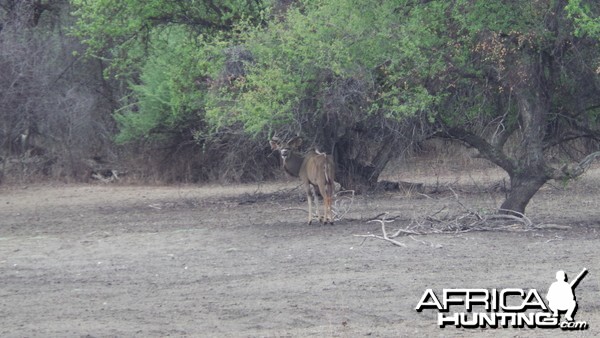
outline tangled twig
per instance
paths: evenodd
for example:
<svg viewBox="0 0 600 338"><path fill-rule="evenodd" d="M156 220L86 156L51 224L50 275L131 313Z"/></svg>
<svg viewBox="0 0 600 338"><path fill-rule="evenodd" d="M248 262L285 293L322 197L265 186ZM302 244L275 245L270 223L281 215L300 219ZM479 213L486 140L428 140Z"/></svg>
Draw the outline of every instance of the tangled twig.
<svg viewBox="0 0 600 338"><path fill-rule="evenodd" d="M353 190L344 190L336 193L335 196L335 200L333 205L332 210L334 216L334 220L337 221L341 220L350 210L354 203L355 191Z"/></svg>
<svg viewBox="0 0 600 338"><path fill-rule="evenodd" d="M395 245L403 247L407 246L403 243L399 242L388 236L386 228L386 223L390 223L394 221L396 219L386 219L389 213L385 213L383 216L383 219L374 219L367 222L367 223L378 222L381 224L381 225L383 236L375 235L376 234L360 235L355 235L353 236L368 238L368 237L380 239L390 242ZM394 236L392 237L398 237L396 236L398 235Z"/></svg>
<svg viewBox="0 0 600 338"><path fill-rule="evenodd" d="M500 209L493 211L483 211L472 208L462 203L458 195L452 190L455 201L461 210L457 213L451 213L452 210L445 206L431 214L425 216L420 219L415 218L411 219L409 225L390 232L385 226L395 220L400 216L390 216L389 212L382 213L370 219L367 223L377 222L381 224L382 235L369 234L365 235L353 235L357 237L376 238L391 242L396 245L405 247L406 245L393 239L400 236L407 236L417 242L434 247L442 247L425 241L416 240L413 236L433 234L457 234L475 231L529 231L537 228L527 216L521 213L508 210Z"/></svg>

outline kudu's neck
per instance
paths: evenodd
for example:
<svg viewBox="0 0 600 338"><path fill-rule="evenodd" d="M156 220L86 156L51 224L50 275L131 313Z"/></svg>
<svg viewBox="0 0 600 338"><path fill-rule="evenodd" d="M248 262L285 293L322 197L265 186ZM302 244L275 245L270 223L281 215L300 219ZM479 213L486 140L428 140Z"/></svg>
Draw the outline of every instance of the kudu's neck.
<svg viewBox="0 0 600 338"><path fill-rule="evenodd" d="M284 169L288 174L293 176L295 177L299 177L300 170L304 160L304 157L294 151L295 152L290 152L290 155L284 161Z"/></svg>

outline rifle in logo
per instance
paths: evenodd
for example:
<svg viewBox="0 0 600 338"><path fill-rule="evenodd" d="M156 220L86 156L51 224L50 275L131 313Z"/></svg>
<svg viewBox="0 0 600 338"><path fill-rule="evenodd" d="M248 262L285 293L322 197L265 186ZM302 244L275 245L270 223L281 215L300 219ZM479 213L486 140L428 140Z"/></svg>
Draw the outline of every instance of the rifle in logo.
<svg viewBox="0 0 600 338"><path fill-rule="evenodd" d="M583 268L583 269L580 273L570 284L571 288L574 289L581 279L583 279L584 276L587 275L588 271L587 268Z"/></svg>

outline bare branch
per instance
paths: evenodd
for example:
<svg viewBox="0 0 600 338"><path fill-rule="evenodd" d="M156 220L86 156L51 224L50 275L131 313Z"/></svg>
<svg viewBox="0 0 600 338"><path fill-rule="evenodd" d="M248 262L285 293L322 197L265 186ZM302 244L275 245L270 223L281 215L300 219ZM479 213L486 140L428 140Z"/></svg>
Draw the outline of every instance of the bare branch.
<svg viewBox="0 0 600 338"><path fill-rule="evenodd" d="M598 151L588 155L582 160L574 166L565 165L560 169L554 170L551 175L551 178L557 180L566 180L575 178L581 176L590 167L593 162L600 157L600 151Z"/></svg>
<svg viewBox="0 0 600 338"><path fill-rule="evenodd" d="M509 219L517 221L524 224L527 227L532 227L533 225L532 221L525 215L522 213L513 210L509 210L501 208L497 210L504 212L504 214L500 214L492 215L488 216L488 219ZM514 215L510 215L510 213L516 214Z"/></svg>
<svg viewBox="0 0 600 338"><path fill-rule="evenodd" d="M395 245L403 247L406 247L406 245L393 239L387 238L380 236L372 234L366 235L356 235L356 234L352 236L356 236L355 237L374 238L384 240L389 242Z"/></svg>
<svg viewBox="0 0 600 338"><path fill-rule="evenodd" d="M521 213L502 209L485 212L486 211L475 212L473 208L468 206L463 203L458 195L454 190L450 189L454 195L454 201L458 206L459 212L453 214L451 209L445 206L430 215L423 216L422 219L412 219L410 225L391 231L386 226L395 220L398 216L393 219L388 219L389 211L378 215L378 219L373 219L366 222L369 223L379 223L381 226L382 235L376 235L372 234L364 235L353 235L357 237L374 238L388 241L400 246L406 246L393 239L400 236L407 236L417 242L436 248L441 247L441 245L425 241L417 240L413 236L436 234L458 234L476 231L529 231L537 229L543 229L543 226L534 226L533 222L525 215ZM500 215L499 211L508 213Z"/></svg>
<svg viewBox="0 0 600 338"><path fill-rule="evenodd" d="M332 210L333 216L335 221L341 220L351 209L354 203L355 191L353 190L344 190L339 192L335 194L334 205L333 203Z"/></svg>
<svg viewBox="0 0 600 338"><path fill-rule="evenodd" d="M393 222L395 220L387 220L386 218L389 213L388 214L387 212L383 214L383 219L377 219L368 221L367 223L378 222L381 224L381 225L383 236L373 235L375 234L363 235L355 235L353 236L360 237L367 237L380 239L391 242L392 243L397 246L406 247L406 245L393 239L388 236L385 224Z"/></svg>
<svg viewBox="0 0 600 338"><path fill-rule="evenodd" d="M467 144L468 146L476 148L480 153L482 157L490 161L499 166L509 173L515 170L516 166L512 159L505 155L500 147L492 145L482 137L464 129L458 128L446 128L445 130L438 132L436 136L461 141Z"/></svg>

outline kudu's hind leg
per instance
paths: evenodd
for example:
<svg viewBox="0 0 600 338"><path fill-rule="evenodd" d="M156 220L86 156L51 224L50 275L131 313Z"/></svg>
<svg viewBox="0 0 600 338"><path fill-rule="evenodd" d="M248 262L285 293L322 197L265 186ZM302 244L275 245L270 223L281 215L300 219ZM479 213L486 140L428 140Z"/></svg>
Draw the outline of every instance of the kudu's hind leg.
<svg viewBox="0 0 600 338"><path fill-rule="evenodd" d="M327 181L322 187L321 191L323 198L324 211L323 220L324 224L329 224L333 225L332 206L332 199L334 186Z"/></svg>
<svg viewBox="0 0 600 338"><path fill-rule="evenodd" d="M327 195L327 196L324 197L325 213L325 224L329 223L329 224L333 225L332 204L332 197Z"/></svg>
<svg viewBox="0 0 600 338"><path fill-rule="evenodd" d="M312 210L312 198L313 194L311 194L311 186L309 185L307 185L305 189L306 190L306 194L308 205L308 223L309 225L312 224L313 217Z"/></svg>
<svg viewBox="0 0 600 338"><path fill-rule="evenodd" d="M316 216L320 223L322 223L326 220L324 220L325 215L321 216L319 208L319 200L317 192L317 188L316 186L312 186L313 189L312 189L315 206L316 212Z"/></svg>
<svg viewBox="0 0 600 338"><path fill-rule="evenodd" d="M322 224L332 224L333 226L333 219L331 213L331 200L332 200L330 192L330 187L327 185L320 185L319 188L320 193L321 191L321 195L323 198L323 214L322 219L320 216L319 218ZM314 203L318 203L317 197L315 195L316 202Z"/></svg>

